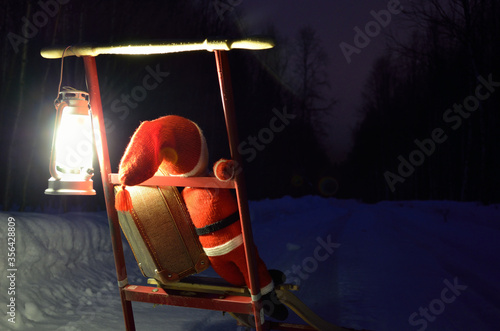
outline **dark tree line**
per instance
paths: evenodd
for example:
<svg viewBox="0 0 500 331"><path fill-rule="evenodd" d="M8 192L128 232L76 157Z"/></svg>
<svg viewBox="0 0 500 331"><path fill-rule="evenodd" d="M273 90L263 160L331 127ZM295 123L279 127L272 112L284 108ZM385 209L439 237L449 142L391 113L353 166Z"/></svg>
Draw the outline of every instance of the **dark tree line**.
<svg viewBox="0 0 500 331"><path fill-rule="evenodd" d="M387 53L374 64L371 75L364 89L364 104L361 109L364 119L355 132L355 143L348 161L343 168L345 194L352 197L361 197L369 202L387 199L441 199L498 202L500 198L499 184L500 148L500 114L498 110L500 105L500 23L500 5L494 0L413 1L412 8L406 8L406 17L400 23L413 31L410 37L403 41L395 39L389 44Z"/></svg>
<svg viewBox="0 0 500 331"><path fill-rule="evenodd" d="M102 189L98 170L93 178L97 197L52 197L43 195L49 175L48 168L55 111L53 105L57 92L61 61L43 59L40 55L41 48L53 45L68 45L82 43L119 43L161 40L201 40L213 36L236 38L246 37L239 28L235 16L240 8L217 8L212 1L113 1L47 0L26 2L3 0L0 7L2 41L0 45L1 63L0 91L1 145L4 152L0 168L0 203L5 210L75 209L94 210L103 208ZM331 170L323 149L319 147L321 132L314 129L315 125L333 107L328 98L322 99L324 77L317 72L298 78L295 72L301 59L289 57L289 48L299 44L301 39L285 42L271 28L262 32L279 40L276 48L262 52L231 51L230 58L241 140L246 143L245 168L251 198L256 199L286 195L318 194L316 186L319 176ZM229 155L213 54L208 51L157 56L98 56L97 63L111 161L114 172L130 137L141 121L154 119L167 114L177 114L190 118L201 126L206 136L213 162ZM64 59L63 84L86 91L83 61L75 56ZM145 98L130 99L133 89L142 84L144 76L153 70L163 73L156 88L148 90ZM322 56L318 43L306 57L305 71L317 64L309 62L312 56ZM305 29L311 40L315 41L314 31Z"/></svg>

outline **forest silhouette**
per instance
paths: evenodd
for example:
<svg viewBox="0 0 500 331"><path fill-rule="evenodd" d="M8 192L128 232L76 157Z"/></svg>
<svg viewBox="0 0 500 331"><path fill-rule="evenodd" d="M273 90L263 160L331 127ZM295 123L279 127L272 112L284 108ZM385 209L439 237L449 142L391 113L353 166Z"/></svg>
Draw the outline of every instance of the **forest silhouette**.
<svg viewBox="0 0 500 331"><path fill-rule="evenodd" d="M263 51L231 51L229 55L241 144L239 150L245 161L244 167L250 199L278 198L285 195L298 196L310 194L367 201L425 199L481 201L486 203L499 202L499 124L499 32L500 6L493 0L416 1L399 16L397 24L411 31L410 38L389 40L385 54L377 60L363 89L363 106L358 110L361 120L353 132L353 146L347 158L340 163L330 159L326 138L338 102L343 100L329 86L328 61L322 42L312 27L298 27L295 39L286 40L271 26L262 28L262 34L276 39L276 48ZM4 153L1 172L0 203L5 210L104 210L99 172L94 177L95 197L45 197L54 115L53 101L56 97L61 61L43 59L39 52L44 47L54 45L128 43L163 40L203 40L208 37L246 38L238 20L229 19L232 11L242 8L216 7L212 1L110 1L52 0L25 2L2 0L1 27L4 42L0 44L1 64L0 91L1 143ZM97 56L97 64L112 167L114 172L131 135L141 121L154 119L167 114L178 114L197 122L206 135L212 163L229 155L213 52L193 52L179 54L140 56ZM63 84L86 91L83 63L81 58L69 57L64 60ZM147 90L147 95L136 94L146 75L157 77L153 88Z"/></svg>
<svg viewBox="0 0 500 331"><path fill-rule="evenodd" d="M500 64L498 55L500 51L499 24L500 5L494 0L469 1L465 0L453 0L445 1L414 1L413 8L406 10L404 21L399 23L413 32L406 41L394 39L388 44L387 52L376 61L364 89L363 105L360 111L364 119L354 133L355 142L343 172L346 185L351 191L347 196L356 196L367 201L422 199L498 202L500 198L499 153L499 111Z"/></svg>

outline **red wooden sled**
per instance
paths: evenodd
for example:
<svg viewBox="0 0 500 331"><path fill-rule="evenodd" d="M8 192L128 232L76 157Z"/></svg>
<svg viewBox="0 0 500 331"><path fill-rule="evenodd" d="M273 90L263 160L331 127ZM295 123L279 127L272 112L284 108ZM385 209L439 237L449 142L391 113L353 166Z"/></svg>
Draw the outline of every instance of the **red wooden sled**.
<svg viewBox="0 0 500 331"><path fill-rule="evenodd" d="M271 40L259 38L239 40L216 39L193 42L164 43L139 45L111 45L99 46L85 45L66 47L52 47L43 49L41 53L43 57L53 59L69 56L83 57L89 93L96 147L100 168L109 224L117 277L126 330L135 330L132 302L135 301L229 312L242 325L248 325L248 316L253 315L254 325L257 330L312 330L317 329L346 330L324 321L310 311L287 290L291 289L285 286L278 290L283 302L310 324L303 325L266 321L262 318L261 309L260 288L255 265L254 244L243 172L239 171L235 179L223 184L215 178L197 178L155 177L141 184L150 186L207 187L219 188L223 185L236 191L251 288L233 288L228 291L227 286L214 281L208 282L206 277L193 278L195 283L183 282L178 284L181 288L133 285L128 283L119 222L115 205L114 186L120 185L117 174L112 173L110 164L95 57L101 54L127 54L131 55L160 54L202 50L214 52L231 155L232 159L242 165L241 157L237 149L239 145L227 52L232 49L245 49L256 50L274 47ZM181 286L188 286L191 290L183 291Z"/></svg>

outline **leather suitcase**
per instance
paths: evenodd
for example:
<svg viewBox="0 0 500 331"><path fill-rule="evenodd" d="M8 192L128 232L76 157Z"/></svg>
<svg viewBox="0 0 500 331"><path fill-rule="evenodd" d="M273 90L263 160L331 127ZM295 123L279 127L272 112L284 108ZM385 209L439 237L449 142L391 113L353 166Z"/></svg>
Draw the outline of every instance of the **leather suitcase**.
<svg viewBox="0 0 500 331"><path fill-rule="evenodd" d="M176 187L163 187L127 186L128 190L132 199L133 207L131 212L118 212L119 223L131 247L140 269L145 277L151 277L162 283L175 282L189 275L200 272L208 268L209 261L199 241L185 205ZM114 187L116 195L118 187Z"/></svg>

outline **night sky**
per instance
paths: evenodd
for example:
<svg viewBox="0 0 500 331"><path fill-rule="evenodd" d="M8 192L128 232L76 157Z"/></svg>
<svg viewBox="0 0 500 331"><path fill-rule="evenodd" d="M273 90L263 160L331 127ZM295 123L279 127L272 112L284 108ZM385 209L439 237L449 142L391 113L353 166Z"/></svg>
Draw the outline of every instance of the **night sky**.
<svg viewBox="0 0 500 331"><path fill-rule="evenodd" d="M364 30L367 23L374 20L371 11L387 10L389 1L385 0L361 1L315 1L313 5L304 5L304 1L298 0L278 0L274 1L256 0L254 1L241 1L242 12L237 10L228 17L240 20L247 31L257 33L269 24L273 24L279 32L291 39L295 36L299 28L309 25L316 30L329 57L329 75L332 89L332 96L338 100L338 104L334 107L334 113L329 132L330 136L331 156L336 160L343 160L351 145L351 132L354 125L361 119L357 113L357 109L360 105L361 97L361 92L374 60L384 51L387 39L387 34L401 34L401 28L396 17L376 36L370 39L370 43L357 54L351 55L351 62L348 63L339 45L343 42L354 45L355 30L356 26ZM406 0L400 2L403 9Z"/></svg>

